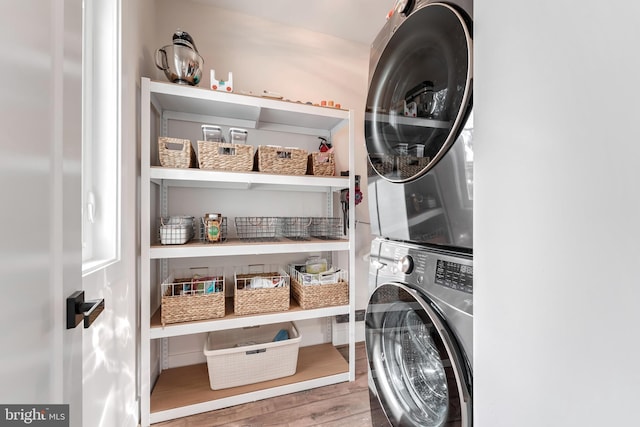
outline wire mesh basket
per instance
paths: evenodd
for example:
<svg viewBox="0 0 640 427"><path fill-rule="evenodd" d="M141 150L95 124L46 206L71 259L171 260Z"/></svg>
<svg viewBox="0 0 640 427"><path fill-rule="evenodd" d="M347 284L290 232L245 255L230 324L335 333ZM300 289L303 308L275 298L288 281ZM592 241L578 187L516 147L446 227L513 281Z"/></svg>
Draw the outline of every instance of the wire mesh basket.
<svg viewBox="0 0 640 427"><path fill-rule="evenodd" d="M281 220L281 228L283 237L293 240L310 240L310 231L312 220L312 218L308 217L283 217Z"/></svg>
<svg viewBox="0 0 640 427"><path fill-rule="evenodd" d="M228 234L227 217L223 217L218 221L214 221L208 217L201 217L199 223L199 241L206 243L217 243L226 241Z"/></svg>
<svg viewBox="0 0 640 427"><path fill-rule="evenodd" d="M334 239L342 239L344 236L342 218L338 217L311 217L310 234L311 236L316 238L333 240Z"/></svg>
<svg viewBox="0 0 640 427"><path fill-rule="evenodd" d="M162 217L160 220L161 225L159 228L159 239L162 245L181 244L185 244L194 237L195 223L195 218L192 216L172 216L170 217Z"/></svg>
<svg viewBox="0 0 640 427"><path fill-rule="evenodd" d="M251 241L277 241L278 237L280 221L280 217L236 217L235 222L237 235L239 239Z"/></svg>

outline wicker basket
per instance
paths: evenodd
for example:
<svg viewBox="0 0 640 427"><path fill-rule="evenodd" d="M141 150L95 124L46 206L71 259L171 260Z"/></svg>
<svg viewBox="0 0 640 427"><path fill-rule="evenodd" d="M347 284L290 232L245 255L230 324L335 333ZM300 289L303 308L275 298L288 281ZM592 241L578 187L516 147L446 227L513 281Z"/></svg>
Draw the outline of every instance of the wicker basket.
<svg viewBox="0 0 640 427"><path fill-rule="evenodd" d="M326 176L335 176L335 166L334 153L324 152L315 152L308 155L308 166L307 173L311 175Z"/></svg>
<svg viewBox="0 0 640 427"><path fill-rule="evenodd" d="M398 172L401 179L409 178L417 174L423 170L428 164L431 158L427 157L423 157L403 156L398 158Z"/></svg>
<svg viewBox="0 0 640 427"><path fill-rule="evenodd" d="M387 175L393 171L394 167L394 163L393 156L385 155L386 154L371 153L368 157L368 176L375 176L377 172L381 175Z"/></svg>
<svg viewBox="0 0 640 427"><path fill-rule="evenodd" d="M175 274L171 276L162 284L161 313L161 325L191 321L219 318L225 316L225 280L220 271L214 274L201 277L174 278Z"/></svg>
<svg viewBox="0 0 640 427"><path fill-rule="evenodd" d="M244 315L285 311L289 310L290 298L290 276L281 268L264 268L264 266L259 266L262 272L253 272L256 266L249 266L242 269L234 275L235 280L234 295L234 313L237 315ZM272 283L280 283L277 287L260 288L256 288L254 283L258 283L268 281Z"/></svg>
<svg viewBox="0 0 640 427"><path fill-rule="evenodd" d="M226 143L225 142L203 141L197 141L199 167L202 169L211 169L229 171L246 172L253 170L253 155L254 147L250 145Z"/></svg>
<svg viewBox="0 0 640 427"><path fill-rule="evenodd" d="M159 154L160 166L172 168L187 168L196 167L196 156L190 140L166 137L158 137Z"/></svg>
<svg viewBox="0 0 640 427"><path fill-rule="evenodd" d="M254 168L261 172L285 175L305 175L307 170L307 151L302 149L274 146L259 146L254 157L255 159Z"/></svg>
<svg viewBox="0 0 640 427"><path fill-rule="evenodd" d="M301 266L290 265L291 285L291 293L294 300L299 304L302 309L312 309L331 306L346 305L349 303L348 275L346 271L342 270L328 274L310 274L301 272L297 269Z"/></svg>

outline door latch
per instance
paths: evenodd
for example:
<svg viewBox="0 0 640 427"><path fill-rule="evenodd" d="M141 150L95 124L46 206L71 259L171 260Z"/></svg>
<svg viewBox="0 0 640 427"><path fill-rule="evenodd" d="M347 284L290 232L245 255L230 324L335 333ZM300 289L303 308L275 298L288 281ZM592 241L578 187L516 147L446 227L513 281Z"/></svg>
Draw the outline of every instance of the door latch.
<svg viewBox="0 0 640 427"><path fill-rule="evenodd" d="M104 299L101 299L85 301L84 291L77 291L67 298L67 329L74 329L78 324L84 320L84 328L88 328L102 312L104 309Z"/></svg>

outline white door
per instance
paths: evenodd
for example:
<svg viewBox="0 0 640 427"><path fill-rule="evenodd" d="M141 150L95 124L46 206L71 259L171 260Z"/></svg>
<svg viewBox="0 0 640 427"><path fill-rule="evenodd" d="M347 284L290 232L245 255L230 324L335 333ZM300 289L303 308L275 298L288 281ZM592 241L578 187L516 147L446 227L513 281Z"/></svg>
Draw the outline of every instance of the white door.
<svg viewBox="0 0 640 427"><path fill-rule="evenodd" d="M65 298L81 287L80 167L81 157L81 106L82 0L21 0L0 2L0 34L6 48L0 56L0 67L3 71L0 94L2 111L0 173L2 193L0 255L1 286L0 311L2 345L0 349L0 404L21 404L26 412L36 405L69 404L70 426L80 426L82 422L82 374L83 328L66 329ZM0 411L0 425L8 414Z"/></svg>

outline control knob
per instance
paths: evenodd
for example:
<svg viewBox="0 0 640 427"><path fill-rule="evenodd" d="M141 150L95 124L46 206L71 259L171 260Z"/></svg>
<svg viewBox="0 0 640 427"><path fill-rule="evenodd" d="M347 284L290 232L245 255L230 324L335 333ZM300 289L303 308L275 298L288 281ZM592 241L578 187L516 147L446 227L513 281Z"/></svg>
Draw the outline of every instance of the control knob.
<svg viewBox="0 0 640 427"><path fill-rule="evenodd" d="M411 256L410 255L406 255L401 258L397 261L397 266L400 271L405 274L410 274L413 270L414 266L414 262Z"/></svg>

